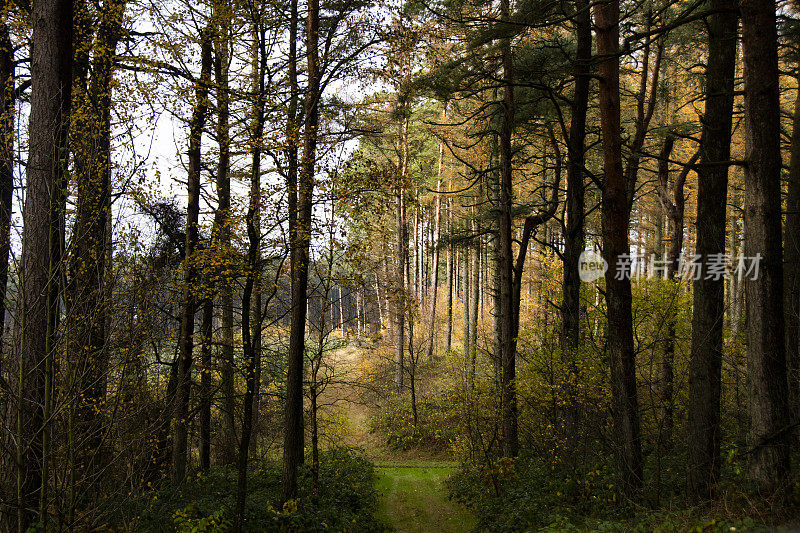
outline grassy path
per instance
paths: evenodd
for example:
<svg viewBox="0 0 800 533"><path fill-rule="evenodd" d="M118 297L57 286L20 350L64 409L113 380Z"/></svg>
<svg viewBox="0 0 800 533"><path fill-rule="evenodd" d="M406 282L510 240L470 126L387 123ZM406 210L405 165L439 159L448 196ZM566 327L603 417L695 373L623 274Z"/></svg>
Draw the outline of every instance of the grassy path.
<svg viewBox="0 0 800 533"><path fill-rule="evenodd" d="M448 499L444 481L457 465L453 462L440 459L422 451L400 452L388 449L380 437L371 433L369 427L369 419L377 412L377 404L361 399L359 389L339 384L326 388L325 397L347 399L342 405L348 423L343 442L361 448L369 459L375 463L378 477L376 487L381 497L379 513L382 519L398 532L460 533L473 531L476 522L475 518L466 508ZM342 381L358 381L358 367L364 360L365 352L356 348L348 347L337 351L329 357L336 365Z"/></svg>
<svg viewBox="0 0 800 533"><path fill-rule="evenodd" d="M453 470L452 465L442 461L417 461L401 464L388 463L379 461L377 471L378 477L377 488L381 496L380 515L399 532L469 532L474 528L475 518L467 509L455 502L448 500L444 480Z"/></svg>

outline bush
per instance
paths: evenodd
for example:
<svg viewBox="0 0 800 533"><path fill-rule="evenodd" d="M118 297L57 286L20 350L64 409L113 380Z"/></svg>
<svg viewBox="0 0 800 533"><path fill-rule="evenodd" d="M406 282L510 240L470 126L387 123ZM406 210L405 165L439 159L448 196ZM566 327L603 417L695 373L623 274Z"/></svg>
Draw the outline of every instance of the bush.
<svg viewBox="0 0 800 533"><path fill-rule="evenodd" d="M394 450L425 449L436 451L447 450L456 439L460 425L459 414L453 405L460 405L454 402L451 390L445 390L428 396L418 398L418 424L414 426L411 406L407 397L403 395L396 396L386 402L377 416L371 420L371 431L385 436L387 445Z"/></svg>
<svg viewBox="0 0 800 533"><path fill-rule="evenodd" d="M254 532L286 531L297 532L326 530L344 532L377 532L386 530L386 526L376 519L378 496L374 486L375 474L371 462L344 449L335 449L320 453L320 489L318 497L313 495L310 464L303 465L299 474L299 497L276 509L273 505L279 499L281 474L280 465L253 463L249 472L244 530ZM132 500L122 519L127 530L154 532L194 532L223 533L231 529L237 477L236 470L229 468L213 468L208 472L198 474L179 487L166 487L159 491L141 495L138 499Z"/></svg>
<svg viewBox="0 0 800 533"><path fill-rule="evenodd" d="M557 532L575 531L630 532L696 532L713 533L752 531L763 531L751 517L737 515L734 510L687 508L666 510L654 510L643 506L619 503L616 499L613 476L607 466L568 472L540 459L528 456L515 459L497 459L488 464L464 465L448 481L450 497L468 506L478 518L477 530L496 532L536 531Z"/></svg>

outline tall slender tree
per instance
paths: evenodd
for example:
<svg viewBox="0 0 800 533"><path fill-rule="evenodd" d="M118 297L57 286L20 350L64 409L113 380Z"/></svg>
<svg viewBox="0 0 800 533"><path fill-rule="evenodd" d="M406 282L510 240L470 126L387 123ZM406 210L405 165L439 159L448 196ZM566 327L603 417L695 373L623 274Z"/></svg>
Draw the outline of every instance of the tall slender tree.
<svg viewBox="0 0 800 533"><path fill-rule="evenodd" d="M65 189L68 128L70 119L72 76L73 16L73 0L57 0L52 2L35 1L32 6L31 103L25 203L23 209L24 226L22 248L22 312L20 335L17 411L17 453L16 462L17 486L17 530L22 533L34 522L37 506L47 511L46 496L41 493L49 481L42 471L45 460L44 436L47 432L45 412L52 361L57 320L59 265L62 245L63 193Z"/></svg>
<svg viewBox="0 0 800 533"><path fill-rule="evenodd" d="M294 231L290 235L292 271L291 318L286 395L284 453L281 498L284 502L294 498L297 493L297 469L304 459L303 388L303 366L305 343L306 307L313 198L321 84L318 47L320 14L319 0L310 0L307 7L306 34L306 52L308 83L304 102L303 151L297 189L297 211Z"/></svg>
<svg viewBox="0 0 800 533"><path fill-rule="evenodd" d="M750 429L748 442L751 448L750 476L762 492L770 492L786 483L789 475L789 447L790 437L783 306L783 281L781 214L781 182L779 76L776 7L775 0L741 0L741 11L745 96L744 100L746 148L745 187L745 256L760 261L758 274L745 279L747 331L747 364Z"/></svg>
<svg viewBox="0 0 800 533"><path fill-rule="evenodd" d="M198 284L198 270L196 254L199 240L199 220L202 156L201 152L203 131L207 117L209 105L208 96L211 80L213 37L213 28L210 24L200 34L201 54L201 69L195 92L195 104L189 127L186 230L185 241L184 275L181 302L181 317L179 337L179 353L177 362L176 391L173 410L172 480L177 483L181 482L185 479L188 447L189 407L192 380L191 375L193 359L195 319Z"/></svg>
<svg viewBox="0 0 800 533"><path fill-rule="evenodd" d="M632 301L630 272L624 257L630 256L628 187L622 167L620 113L619 54L619 31L620 13L618 0L610 1L593 5L597 36L597 52L599 56L599 94L604 176L602 195L603 219L603 257L607 264L605 294L608 323L607 345L611 363L612 410L614 426L614 441L619 491L624 497L634 497L643 485L639 414L632 321Z"/></svg>
<svg viewBox="0 0 800 533"><path fill-rule="evenodd" d="M66 294L70 335L69 350L73 373L79 382L78 432L83 440L79 450L80 469L84 478L96 483L101 460L99 456L102 439L102 427L98 422L104 406L108 367L108 350L106 345L107 301L106 272L110 265L106 264L107 255L109 209L111 205L111 131L112 85L116 47L121 35L125 1L117 0L105 4L99 14L100 21L92 47L91 78L87 87L85 77L76 75L73 90L74 107L73 114L72 148L77 185L77 211L72 233L69 262L69 278Z"/></svg>
<svg viewBox="0 0 800 533"><path fill-rule="evenodd" d="M696 252L704 261L712 255L725 252L725 217L730 151L735 62L738 17L735 11L729 10L730 4L722 0L716 0L710 6L717 11L707 18L709 50L706 71L706 88L698 174L697 223ZM696 497L710 496L719 474L720 416L720 387L723 337L724 281L702 276L694 281L691 355L689 369L689 394L694 399L688 406L688 432L693 445L688 448L688 490Z"/></svg>
<svg viewBox="0 0 800 533"><path fill-rule="evenodd" d="M584 178L586 123L590 84L590 63L592 50L591 19L589 2L585 0L576 0L574 7L575 11L573 22L575 28L576 44L574 75L574 90L571 106L569 136L567 147L567 186L565 240L564 244L561 317L562 321L561 348L568 372L565 394L566 407L564 425L564 434L569 445L574 441L577 417L573 387L577 368L575 361L576 352L580 344L580 293L579 262L585 243L584 219L585 215L585 182Z"/></svg>

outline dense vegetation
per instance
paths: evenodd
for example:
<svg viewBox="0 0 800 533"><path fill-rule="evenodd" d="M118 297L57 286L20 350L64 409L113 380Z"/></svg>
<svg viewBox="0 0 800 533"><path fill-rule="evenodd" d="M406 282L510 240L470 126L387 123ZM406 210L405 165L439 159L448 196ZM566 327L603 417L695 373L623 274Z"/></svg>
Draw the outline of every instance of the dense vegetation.
<svg viewBox="0 0 800 533"><path fill-rule="evenodd" d="M800 414L800 5L791 0L487 0L451 1L0 0L0 450L0 531L383 531L394 527L424 531L737 531L798 525Z"/></svg>

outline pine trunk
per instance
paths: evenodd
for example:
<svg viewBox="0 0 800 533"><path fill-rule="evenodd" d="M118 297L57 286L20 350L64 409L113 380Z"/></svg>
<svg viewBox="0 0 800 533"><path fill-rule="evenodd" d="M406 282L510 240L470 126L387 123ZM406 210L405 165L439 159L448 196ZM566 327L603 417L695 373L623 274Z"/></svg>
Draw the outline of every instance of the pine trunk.
<svg viewBox="0 0 800 533"><path fill-rule="evenodd" d="M597 28L597 50L601 60L598 67L599 81L599 98L605 181L602 193L603 221L603 256L609 267L605 275L608 324L607 343L611 364L612 413L614 424L614 437L619 492L629 499L637 495L642 486L642 461L634 347L633 342L631 282L629 267L618 268L620 257L630 255L629 232L628 187L622 168L621 147L619 65L619 1L612 1L594 6L595 21Z"/></svg>
<svg viewBox="0 0 800 533"><path fill-rule="evenodd" d="M727 162L730 158L731 129L736 49L737 15L733 12L720 12L708 16L709 56L706 72L706 97L698 178L696 254L701 255L704 261L712 254L725 252L725 219L728 172ZM689 366L689 381L688 436L693 445L689 447L687 477L689 492L696 498L710 497L719 475L720 411L720 386L723 336L724 280L706 279L702 276L694 282L691 356ZM715 0L713 6L717 9L724 8L729 4L723 0Z"/></svg>
<svg viewBox="0 0 800 533"><path fill-rule="evenodd" d="M750 422L749 443L751 451L750 477L762 492L769 493L785 484L789 475L789 448L790 438L783 305L783 282L781 212L781 173L778 45L776 23L776 5L774 0L742 0L741 6L745 97L744 101L746 149L745 186L745 258L761 257L758 274L745 278L747 331L747 367Z"/></svg>

